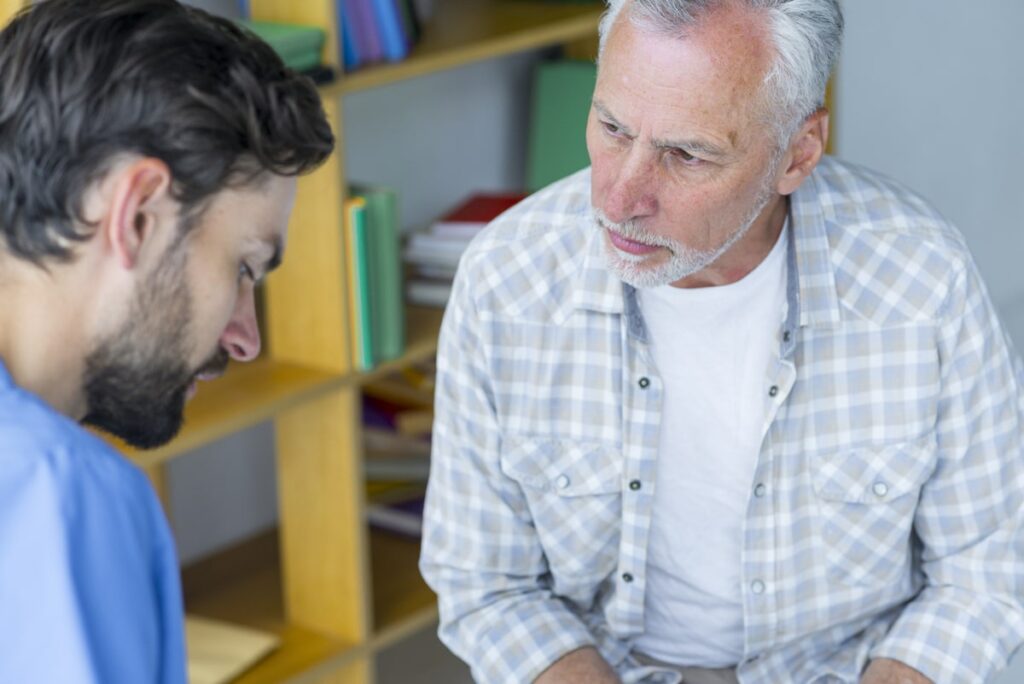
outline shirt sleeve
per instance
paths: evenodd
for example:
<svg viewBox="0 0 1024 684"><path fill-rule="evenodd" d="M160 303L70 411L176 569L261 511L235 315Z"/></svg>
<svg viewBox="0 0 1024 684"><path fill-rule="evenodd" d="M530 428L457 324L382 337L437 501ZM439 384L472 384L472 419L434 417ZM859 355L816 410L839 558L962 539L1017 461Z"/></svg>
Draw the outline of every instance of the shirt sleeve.
<svg viewBox="0 0 1024 684"><path fill-rule="evenodd" d="M0 478L0 620L0 682L158 682L162 684L185 684L185 674L180 595L176 578L165 576L177 568L173 552L161 559L159 528L154 527L153 495L143 475L114 454L91 449L91 442L42 449L30 439L20 444L4 441L4 462Z"/></svg>
<svg viewBox="0 0 1024 684"><path fill-rule="evenodd" d="M1006 664L1013 651L1024 639L1024 546L1021 526L1024 514L1024 430L1022 423L1022 375L1020 363L1003 332L976 269L968 258L950 290L938 335L939 359L943 369L936 428L938 465L923 489L915 519L915 531L920 541L920 560L927 584L921 593L905 608L884 639L871 651L871 658L893 658L914 667L935 682L985 681Z"/></svg>
<svg viewBox="0 0 1024 684"><path fill-rule="evenodd" d="M580 647L594 644L594 638L574 612L550 590L544 579L548 568L520 486L501 472L499 457L501 440L487 363L488 345L464 267L457 278L443 324L439 346L431 473L425 510L423 547L420 566L423 575L439 597L442 641L471 666L475 679L481 682L531 682L561 656Z"/></svg>

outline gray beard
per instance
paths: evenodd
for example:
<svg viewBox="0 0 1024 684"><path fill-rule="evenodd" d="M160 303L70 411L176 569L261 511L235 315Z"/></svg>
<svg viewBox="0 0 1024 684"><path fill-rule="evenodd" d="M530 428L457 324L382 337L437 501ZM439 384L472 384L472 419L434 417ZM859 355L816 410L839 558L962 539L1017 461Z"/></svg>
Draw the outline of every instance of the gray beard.
<svg viewBox="0 0 1024 684"><path fill-rule="evenodd" d="M754 205L737 229L733 231L719 247L707 250L696 250L670 238L651 234L639 226L635 220L617 224L608 220L600 209L593 207L596 226L601 230L612 230L630 240L644 244L668 249L669 257L657 265L648 264L652 257L648 255L633 255L620 251L610 241L607 235L603 236L605 247L605 258L608 268L624 282L635 288L653 288L673 283L703 270L715 262L748 232L773 195L768 181L774 174L768 173Z"/></svg>

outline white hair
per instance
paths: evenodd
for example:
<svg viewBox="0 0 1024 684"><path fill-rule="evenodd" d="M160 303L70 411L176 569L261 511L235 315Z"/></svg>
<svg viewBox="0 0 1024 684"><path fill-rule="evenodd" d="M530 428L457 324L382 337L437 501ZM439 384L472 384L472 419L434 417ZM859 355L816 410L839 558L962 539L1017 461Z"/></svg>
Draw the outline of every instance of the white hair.
<svg viewBox="0 0 1024 684"><path fill-rule="evenodd" d="M599 54L603 51L610 29L623 8L628 6L629 17L637 27L669 35L680 35L714 9L737 2L752 9L764 11L769 18L769 28L774 44L776 55L764 79L764 105L781 147L787 147L789 140L807 117L823 105L827 83L839 53L843 30L843 18L838 0L608 0L609 7L601 21L599 29L600 42Z"/></svg>

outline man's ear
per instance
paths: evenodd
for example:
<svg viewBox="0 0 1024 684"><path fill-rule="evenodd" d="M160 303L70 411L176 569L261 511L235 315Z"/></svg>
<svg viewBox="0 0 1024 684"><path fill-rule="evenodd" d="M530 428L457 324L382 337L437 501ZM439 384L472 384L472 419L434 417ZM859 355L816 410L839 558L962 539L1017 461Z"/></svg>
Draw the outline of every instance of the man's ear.
<svg viewBox="0 0 1024 684"><path fill-rule="evenodd" d="M157 228L172 217L169 215L171 174L166 164L158 159L146 157L137 159L115 170L116 176L112 185L107 221L104 226L107 244L112 254L122 268L133 269L138 263L142 249L151 242L158 233Z"/></svg>
<svg viewBox="0 0 1024 684"><path fill-rule="evenodd" d="M782 195L791 195L811 173L824 155L829 135L829 114L827 109L821 108L809 116L804 122L792 140L784 158L784 170L777 183L777 190Z"/></svg>

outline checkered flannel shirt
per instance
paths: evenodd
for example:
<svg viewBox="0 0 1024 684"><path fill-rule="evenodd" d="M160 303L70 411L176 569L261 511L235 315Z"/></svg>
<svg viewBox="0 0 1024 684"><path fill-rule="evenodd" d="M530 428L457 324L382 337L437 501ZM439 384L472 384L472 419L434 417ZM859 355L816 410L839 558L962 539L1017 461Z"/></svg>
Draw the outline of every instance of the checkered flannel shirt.
<svg viewBox="0 0 1024 684"><path fill-rule="evenodd" d="M960 234L924 202L886 179L827 158L790 199L787 313L763 388L768 421L747 506L741 566L744 643L739 679L749 682L856 682L870 658L894 658L939 682L982 682L1005 663L1024 636L1024 536L1020 535L1024 495L1021 370ZM607 270L589 206L590 174L585 170L534 196L497 220L476 239L462 260L440 338L433 461L427 500L421 571L440 597L441 637L483 683L530 682L563 654L593 644L626 682L674 682L679 676L639 664L630 653L630 640L644 630L645 570L657 456L662 388L635 293Z"/></svg>

